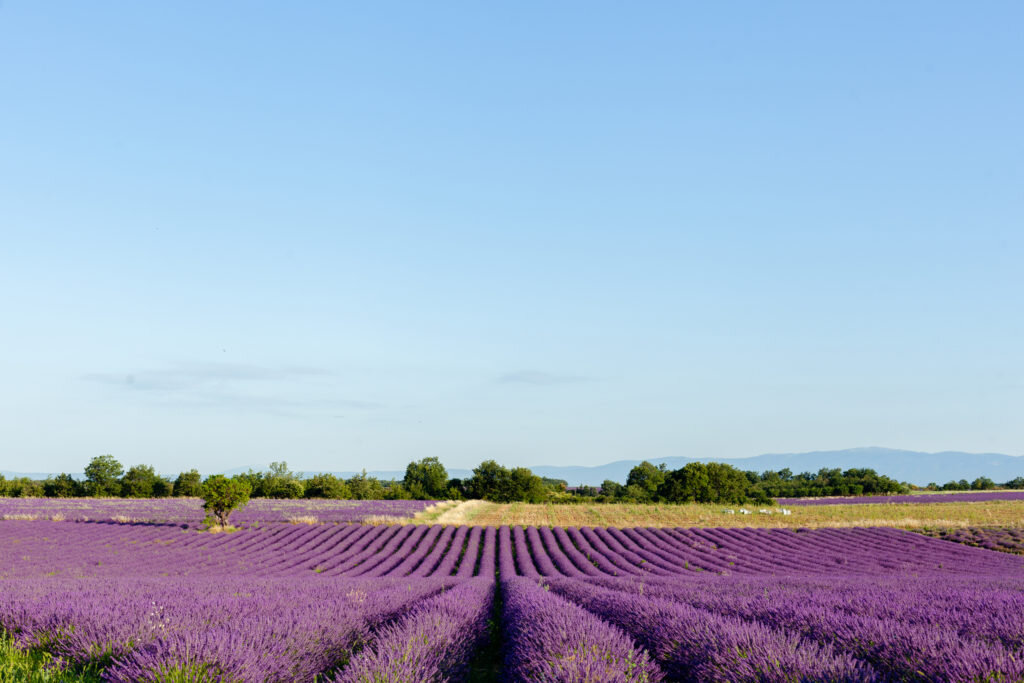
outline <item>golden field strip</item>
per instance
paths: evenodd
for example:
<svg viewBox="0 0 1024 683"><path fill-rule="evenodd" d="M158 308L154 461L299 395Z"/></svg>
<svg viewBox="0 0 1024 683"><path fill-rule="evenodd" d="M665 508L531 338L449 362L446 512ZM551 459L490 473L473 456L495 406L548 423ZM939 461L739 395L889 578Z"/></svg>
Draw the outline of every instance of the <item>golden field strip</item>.
<svg viewBox="0 0 1024 683"><path fill-rule="evenodd" d="M501 504L475 500L471 501L441 503L415 516L414 523L462 525L516 525L650 527L731 527L798 528L882 526L902 528L989 526L1024 528L1024 501L1003 501L928 503L851 504L788 507L790 515L781 515L781 505L768 508L773 514L761 514L755 506L753 514L741 515L738 507L697 504L535 504L519 503ZM724 513L726 509L735 509L735 514ZM395 523L408 523L408 520L395 520Z"/></svg>

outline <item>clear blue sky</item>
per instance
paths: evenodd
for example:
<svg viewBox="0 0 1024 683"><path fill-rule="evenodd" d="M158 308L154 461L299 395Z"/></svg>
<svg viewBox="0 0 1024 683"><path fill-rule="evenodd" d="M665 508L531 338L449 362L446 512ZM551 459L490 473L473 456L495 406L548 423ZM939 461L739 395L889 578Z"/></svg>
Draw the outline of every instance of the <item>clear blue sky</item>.
<svg viewBox="0 0 1024 683"><path fill-rule="evenodd" d="M510 464L597 464L619 459L677 455L727 457L868 445L1024 453L1024 6L1016 2L707 3L529 2L489 3L35 2L7 0L0 13L0 470L77 471L100 452L170 473L192 466L208 471L285 459L295 470L399 469L412 459L437 455L450 467L470 467L489 457Z"/></svg>

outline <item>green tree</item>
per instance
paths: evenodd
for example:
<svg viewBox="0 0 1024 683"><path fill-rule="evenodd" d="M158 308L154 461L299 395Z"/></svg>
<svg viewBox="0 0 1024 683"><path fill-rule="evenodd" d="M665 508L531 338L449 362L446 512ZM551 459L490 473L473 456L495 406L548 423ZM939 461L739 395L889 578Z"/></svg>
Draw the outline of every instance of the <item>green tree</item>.
<svg viewBox="0 0 1024 683"><path fill-rule="evenodd" d="M173 495L174 485L167 477L157 475L153 482L152 495L157 498L169 497Z"/></svg>
<svg viewBox="0 0 1024 683"><path fill-rule="evenodd" d="M122 497L144 498L153 497L153 492L154 484L157 478L154 468L148 465L137 465L130 468L121 479L121 492Z"/></svg>
<svg viewBox="0 0 1024 683"><path fill-rule="evenodd" d="M18 477L7 482L7 488L6 495L13 497L29 498L30 497L42 497L44 494L44 489L43 482L34 480L27 477Z"/></svg>
<svg viewBox="0 0 1024 683"><path fill-rule="evenodd" d="M668 502L678 503L691 502L698 502L702 503L711 502L711 484L707 466L703 463L697 462L691 462L681 468L668 473L658 492L659 497Z"/></svg>
<svg viewBox="0 0 1024 683"><path fill-rule="evenodd" d="M508 474L508 470L493 460L486 460L475 468L472 476L464 482L467 493L467 497L475 499L494 500L502 495L502 485Z"/></svg>
<svg viewBox="0 0 1024 683"><path fill-rule="evenodd" d="M82 484L65 472L52 478L46 480L43 485L44 489L44 495L47 497L64 498L69 498L81 496L84 492Z"/></svg>
<svg viewBox="0 0 1024 683"><path fill-rule="evenodd" d="M230 478L243 481L249 485L251 497L264 497L264 474L261 472L256 472L250 468L246 473L235 474Z"/></svg>
<svg viewBox="0 0 1024 683"><path fill-rule="evenodd" d="M384 491L383 486L377 478L367 475L365 468L361 474L354 475L345 481L351 493L352 499L363 500L378 500L383 498Z"/></svg>
<svg viewBox="0 0 1024 683"><path fill-rule="evenodd" d="M604 480L600 488L600 492L603 497L614 498L622 497L625 487L621 484L612 480Z"/></svg>
<svg viewBox="0 0 1024 683"><path fill-rule="evenodd" d="M526 468L508 469L489 459L473 470L473 476L464 483L468 497L488 500L494 502L542 502L547 499L548 491L541 478Z"/></svg>
<svg viewBox="0 0 1024 683"><path fill-rule="evenodd" d="M86 477L85 488L87 495L95 497L116 496L120 493L120 478L124 472L123 467L111 454L105 454L93 458L85 468L84 472Z"/></svg>
<svg viewBox="0 0 1024 683"><path fill-rule="evenodd" d="M289 470L285 461L271 463L269 472L264 474L262 486L262 495L266 497L283 499L290 498L302 498L304 494L304 485L299 476Z"/></svg>
<svg viewBox="0 0 1024 683"><path fill-rule="evenodd" d="M518 467L508 470L505 499L498 502L519 502L540 503L547 499L549 489L545 485L541 477L534 475L529 468Z"/></svg>
<svg viewBox="0 0 1024 683"><path fill-rule="evenodd" d="M751 484L748 478L744 472L728 464L720 463L708 463L706 467L710 492L710 499L706 502L742 504L750 498L749 491Z"/></svg>
<svg viewBox="0 0 1024 683"><path fill-rule="evenodd" d="M344 480L340 479L333 475L328 473L314 475L314 476L305 481L305 498L312 498L335 499L346 499L351 498L351 492Z"/></svg>
<svg viewBox="0 0 1024 683"><path fill-rule="evenodd" d="M399 481L393 480L383 484L383 491L382 498L386 500L409 500L415 498Z"/></svg>
<svg viewBox="0 0 1024 683"><path fill-rule="evenodd" d="M250 494L250 487L246 481L233 478L229 479L222 475L213 475L204 482L201 488L201 496L204 502L203 507L207 514L206 523L211 524L215 523L223 527L228 527L231 512L248 502Z"/></svg>
<svg viewBox="0 0 1024 683"><path fill-rule="evenodd" d="M641 501L652 500L657 494L658 487L666 480L666 466L662 464L656 467L648 461L644 461L630 469L626 484L627 488L635 486L635 498Z"/></svg>
<svg viewBox="0 0 1024 683"><path fill-rule="evenodd" d="M173 496L179 496L196 497L200 495L201 487L202 483L200 474L195 468L187 472L181 472L178 476L173 485Z"/></svg>
<svg viewBox="0 0 1024 683"><path fill-rule="evenodd" d="M446 470L437 457L426 457L417 462L410 462L407 466L402 485L408 491L412 498L437 500L445 497L448 486L448 476Z"/></svg>

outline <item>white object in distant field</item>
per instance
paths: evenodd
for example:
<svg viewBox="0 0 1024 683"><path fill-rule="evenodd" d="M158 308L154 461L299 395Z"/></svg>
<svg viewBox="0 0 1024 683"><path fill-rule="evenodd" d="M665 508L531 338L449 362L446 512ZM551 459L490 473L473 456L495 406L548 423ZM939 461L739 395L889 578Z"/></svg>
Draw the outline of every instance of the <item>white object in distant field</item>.
<svg viewBox="0 0 1024 683"><path fill-rule="evenodd" d="M751 514L751 511L744 508L741 508L740 511L741 515L742 514L748 515Z"/></svg>

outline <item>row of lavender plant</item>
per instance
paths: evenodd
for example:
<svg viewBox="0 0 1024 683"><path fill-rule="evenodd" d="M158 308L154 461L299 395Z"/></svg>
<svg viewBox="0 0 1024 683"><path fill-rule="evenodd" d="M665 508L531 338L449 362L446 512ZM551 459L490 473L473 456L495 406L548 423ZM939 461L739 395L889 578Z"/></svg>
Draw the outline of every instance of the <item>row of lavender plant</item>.
<svg viewBox="0 0 1024 683"><path fill-rule="evenodd" d="M776 498L777 502L783 505L792 506L808 505L812 506L846 504L924 503L940 503L981 502L1003 500L1024 500L1024 491L1007 490L1009 491L983 491L936 494L938 493L866 496L846 496L811 498Z"/></svg>
<svg viewBox="0 0 1024 683"><path fill-rule="evenodd" d="M493 604L495 583L493 579L478 578L470 580L419 605L376 634L375 642L357 655L334 679L335 683L375 683L381 681L436 683L464 678L474 654L488 639L488 620Z"/></svg>
<svg viewBox="0 0 1024 683"><path fill-rule="evenodd" d="M957 528L914 529L917 533L971 546L1004 552L1024 555L1024 529L1015 528L967 527Z"/></svg>
<svg viewBox="0 0 1024 683"><path fill-rule="evenodd" d="M510 680L543 683L551 681L575 681L591 683L654 683L663 679L664 675L647 653L618 628L528 579L513 577L502 582L503 601L503 621L506 626L507 649L505 659L506 673Z"/></svg>
<svg viewBox="0 0 1024 683"><path fill-rule="evenodd" d="M205 517L200 498L177 498L134 499L114 498L0 498L0 520L31 521L40 520L61 521L173 524L199 526ZM251 500L231 516L232 522L237 525L250 526L258 524L283 522L302 523L358 523L374 518L410 518L437 502L414 500L337 500L315 499L300 500L259 498Z"/></svg>
<svg viewBox="0 0 1024 683"><path fill-rule="evenodd" d="M1019 680L1024 677L1022 596L1020 577L1013 581L955 577L932 578L908 577L895 581L873 576L813 581L757 577L725 582L709 591L706 584L653 577L643 583L618 579L599 580L591 584L616 591L626 599L641 600L655 594L664 599L769 628L781 633L798 634L806 640L835 647L869 664L888 680L940 681Z"/></svg>
<svg viewBox="0 0 1024 683"><path fill-rule="evenodd" d="M260 576L284 576L311 572L325 576L374 577L481 575L481 564L493 565L499 552L513 560L503 576L598 576L757 575L783 572L791 574L913 572L940 570L944 573L1018 572L1024 564L1020 558L890 529L824 529L809 531L746 529L562 529L509 527L478 529L432 526L282 525L229 534L212 534L150 526L76 525L49 522L9 523L0 524L0 543L31 546L31 552L0 555L0 578L54 572L64 576L147 575L157 572L175 575L240 574Z"/></svg>

